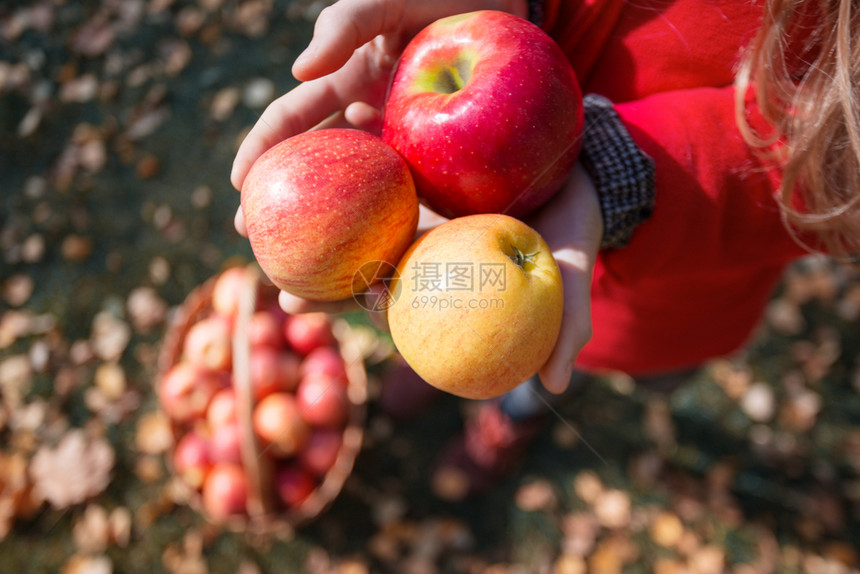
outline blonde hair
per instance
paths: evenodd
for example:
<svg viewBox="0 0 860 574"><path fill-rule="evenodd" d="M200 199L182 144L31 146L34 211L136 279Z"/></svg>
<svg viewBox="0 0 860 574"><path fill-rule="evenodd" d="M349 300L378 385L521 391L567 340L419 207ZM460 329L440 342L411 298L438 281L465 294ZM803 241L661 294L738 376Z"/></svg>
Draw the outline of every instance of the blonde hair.
<svg viewBox="0 0 860 574"><path fill-rule="evenodd" d="M739 128L750 144L773 152L783 171L779 198L784 220L798 238L805 230L814 232L828 253L859 263L860 250L860 0L767 0L761 29L746 53L736 75L736 111ZM755 100L763 116L773 129L763 135L751 126L747 118L747 96L755 88Z"/></svg>

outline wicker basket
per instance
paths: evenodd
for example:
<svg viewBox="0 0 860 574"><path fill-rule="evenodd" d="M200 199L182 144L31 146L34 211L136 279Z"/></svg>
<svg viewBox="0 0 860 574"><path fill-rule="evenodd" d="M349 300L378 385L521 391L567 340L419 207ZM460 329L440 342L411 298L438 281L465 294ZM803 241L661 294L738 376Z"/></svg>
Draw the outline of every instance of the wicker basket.
<svg viewBox="0 0 860 574"><path fill-rule="evenodd" d="M280 508L274 497L272 464L270 458L263 455L263 449L252 430L253 394L251 386L249 360L251 351L247 335L250 319L261 299L276 300L277 289L261 282L261 273L254 264L245 268L247 282L241 298L233 338L233 378L237 401L237 422L242 428L241 458L248 480L247 515L233 516L222 524L230 530L291 536L296 528L314 519L337 497L350 474L362 444L367 396L367 379L360 351L349 343L349 325L341 319L334 319L332 326L346 368L348 383L349 415L343 431L342 443L335 462L312 493L300 504L291 508ZM192 291L178 310L167 329L159 355L158 382L182 357L184 339L192 325L212 313L212 295L217 275ZM211 521L216 522L203 510L201 493L178 479L185 489L189 505ZM174 445L187 428L172 421ZM173 451L168 454L168 464L173 473Z"/></svg>

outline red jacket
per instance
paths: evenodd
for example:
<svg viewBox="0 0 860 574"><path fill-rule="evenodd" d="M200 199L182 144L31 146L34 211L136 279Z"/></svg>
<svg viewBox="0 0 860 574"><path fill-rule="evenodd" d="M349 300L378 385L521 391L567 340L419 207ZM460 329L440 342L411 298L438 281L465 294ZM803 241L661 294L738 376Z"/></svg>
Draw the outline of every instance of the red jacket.
<svg viewBox="0 0 860 574"><path fill-rule="evenodd" d="M787 263L806 253L787 233L775 197L780 175L744 142L734 120L733 70L743 48L753 36L761 20L762 5L748 0L581 0L547 0L545 28L567 52L585 92L600 93L616 103L616 109L635 141L656 163L656 203L652 217L638 227L627 247L602 252L596 265L593 286L593 339L581 352L577 366L586 369L619 369L635 375L664 372L700 364L707 359L733 352L749 339Z"/></svg>

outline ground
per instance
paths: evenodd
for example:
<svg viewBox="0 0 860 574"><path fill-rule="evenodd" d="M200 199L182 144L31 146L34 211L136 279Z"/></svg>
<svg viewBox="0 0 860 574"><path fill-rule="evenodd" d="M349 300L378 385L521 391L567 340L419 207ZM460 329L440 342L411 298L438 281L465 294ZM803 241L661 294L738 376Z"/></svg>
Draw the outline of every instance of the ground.
<svg viewBox="0 0 860 574"><path fill-rule="evenodd" d="M749 350L710 364L686 387L667 399L646 396L622 377L598 378L581 396L564 405L512 475L488 493L455 504L439 500L428 479L436 455L461 426L464 412L474 405L446 395L409 421L392 418L379 406L380 383L392 359L390 342L356 315L349 315L369 350L370 396L364 446L342 493L320 518L294 532L271 536L232 532L209 524L183 502L164 463L165 435L153 388L157 355L172 313L192 289L231 263L251 261L250 248L231 223L240 196L229 186L229 168L238 143L271 99L294 85L289 65L309 39L321 3L262 0L112 0L77 2L48 0L4 3L0 10L0 288L0 563L7 572L242 572L487 572L734 572L857 572L860 562L860 275L823 258L808 258L789 270Z"/></svg>

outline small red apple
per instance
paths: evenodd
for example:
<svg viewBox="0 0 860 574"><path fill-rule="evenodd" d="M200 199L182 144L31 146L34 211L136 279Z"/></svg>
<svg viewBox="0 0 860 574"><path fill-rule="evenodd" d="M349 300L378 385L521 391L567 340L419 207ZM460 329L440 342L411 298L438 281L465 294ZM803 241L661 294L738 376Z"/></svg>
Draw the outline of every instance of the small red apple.
<svg viewBox="0 0 860 574"><path fill-rule="evenodd" d="M304 447L298 455L298 460L301 466L316 476L323 476L334 466L343 442L343 433L342 429L326 428L315 428L311 433Z"/></svg>
<svg viewBox="0 0 860 574"><path fill-rule="evenodd" d="M158 395L159 401L166 414L175 421L179 423L187 423L204 416L211 400L214 395L223 385L223 378L221 374L206 370L202 370L183 360L170 368L160 382Z"/></svg>
<svg viewBox="0 0 860 574"><path fill-rule="evenodd" d="M209 517L218 522L224 521L231 516L246 513L248 490L247 477L242 467L238 465L229 463L220 463L213 466L203 484L202 491L202 501L203 507Z"/></svg>
<svg viewBox="0 0 860 574"><path fill-rule="evenodd" d="M190 430L183 435L177 443L173 455L173 467L178 476L187 484L193 488L198 489L202 486L212 466L212 460L210 456L210 443L195 430Z"/></svg>
<svg viewBox="0 0 860 574"><path fill-rule="evenodd" d="M392 81L384 111L382 135L410 164L419 194L438 214L451 217L480 213L506 213L520 218L544 203L561 187L575 163L580 149L584 120L581 91L570 62L558 45L539 27L526 20L504 12L480 11L440 19L417 34L405 48Z"/></svg>
<svg viewBox="0 0 860 574"><path fill-rule="evenodd" d="M215 312L227 318L234 319L238 312L239 301L244 290L247 289L247 279L246 270L241 267L232 267L222 272L215 280L212 292L212 306Z"/></svg>
<svg viewBox="0 0 860 574"><path fill-rule="evenodd" d="M309 374L322 374L337 379L342 379L346 382L346 370L343 359L337 349L327 346L323 346L315 349L308 354L301 363L300 373L303 377Z"/></svg>
<svg viewBox="0 0 860 574"><path fill-rule="evenodd" d="M206 419L211 428L215 428L236 422L237 413L236 394L234 388L224 388L217 391L212 398L208 406L206 413Z"/></svg>
<svg viewBox="0 0 860 574"><path fill-rule="evenodd" d="M299 354L306 355L317 348L334 344L335 340L331 328L329 317L324 313L316 312L289 316L284 326L284 336L290 346Z"/></svg>
<svg viewBox="0 0 860 574"><path fill-rule="evenodd" d="M295 389L299 381L300 359L290 351L279 351L269 347L257 347L252 350L249 363L251 382L257 401L276 391L291 391Z"/></svg>
<svg viewBox="0 0 860 574"><path fill-rule="evenodd" d="M349 413L350 405L346 388L339 379L334 378L321 374L312 374L303 378L296 390L296 402L303 418L311 425L332 428L342 427L345 423Z"/></svg>
<svg viewBox="0 0 860 574"><path fill-rule="evenodd" d="M265 446L277 456L290 456L295 454L303 448L310 434L310 428L307 423L302 417L295 397L290 393L279 392L268 395L259 402L254 409L252 420L254 430Z"/></svg>
<svg viewBox="0 0 860 574"><path fill-rule="evenodd" d="M219 426L213 428L209 444L210 448L210 457L213 463L226 463L241 464L241 431L239 425L235 422Z"/></svg>
<svg viewBox="0 0 860 574"><path fill-rule="evenodd" d="M418 202L410 171L401 157L378 137L356 129L321 129L301 133L276 144L255 161L244 181L241 192L241 205L252 249L261 268L276 286L295 295L314 300L341 300L361 291L384 277L376 277L377 267L365 269L368 262L386 262L393 266L412 241L418 222Z"/></svg>
<svg viewBox="0 0 860 574"><path fill-rule="evenodd" d="M315 479L306 471L299 467L290 465L283 468L275 475L275 486L278 496L288 508L293 508L301 504L313 492L317 485Z"/></svg>
<svg viewBox="0 0 860 574"><path fill-rule="evenodd" d="M285 344L282 320L266 310L261 311L256 311L252 316L248 328L248 339L249 343L252 348L263 347L268 347L279 350L283 348Z"/></svg>
<svg viewBox="0 0 860 574"><path fill-rule="evenodd" d="M232 329L229 320L220 315L213 315L202 319L191 326L186 335L183 345L183 353L185 358L194 365L204 369L213 370L230 370L232 363Z"/></svg>

